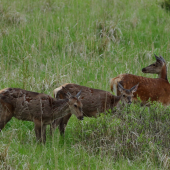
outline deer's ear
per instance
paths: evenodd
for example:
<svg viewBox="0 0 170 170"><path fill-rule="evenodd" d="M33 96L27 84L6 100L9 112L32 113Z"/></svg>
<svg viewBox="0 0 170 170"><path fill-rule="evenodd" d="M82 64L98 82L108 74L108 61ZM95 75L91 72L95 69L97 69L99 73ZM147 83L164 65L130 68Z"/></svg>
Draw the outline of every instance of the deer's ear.
<svg viewBox="0 0 170 170"><path fill-rule="evenodd" d="M82 91L80 90L76 95L77 98L79 99L80 96Z"/></svg>
<svg viewBox="0 0 170 170"><path fill-rule="evenodd" d="M165 63L166 63L165 59L160 55L161 60Z"/></svg>
<svg viewBox="0 0 170 170"><path fill-rule="evenodd" d="M139 84L139 82L137 85L133 86L130 90L132 93L136 92L138 88Z"/></svg>
<svg viewBox="0 0 170 170"><path fill-rule="evenodd" d="M71 93L67 91L67 90L63 85L62 88L65 92L68 98L71 98L72 97Z"/></svg>
<svg viewBox="0 0 170 170"><path fill-rule="evenodd" d="M161 59L155 54L154 55L156 59L157 60Z"/></svg>
<svg viewBox="0 0 170 170"><path fill-rule="evenodd" d="M123 87L119 82L118 84L118 89L121 93L124 89Z"/></svg>
<svg viewBox="0 0 170 170"><path fill-rule="evenodd" d="M161 57L156 56L156 54L154 54L156 59L156 63L157 62L161 64L165 63L164 62Z"/></svg>

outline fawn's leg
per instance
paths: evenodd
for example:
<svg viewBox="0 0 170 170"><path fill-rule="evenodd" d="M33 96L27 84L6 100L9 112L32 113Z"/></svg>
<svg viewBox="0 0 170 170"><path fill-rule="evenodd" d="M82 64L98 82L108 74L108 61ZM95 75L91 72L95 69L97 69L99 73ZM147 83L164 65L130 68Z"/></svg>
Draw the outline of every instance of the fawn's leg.
<svg viewBox="0 0 170 170"><path fill-rule="evenodd" d="M46 140L46 125L43 125L41 131L42 129L42 133L40 134L42 134L41 137L43 143L45 144Z"/></svg>
<svg viewBox="0 0 170 170"><path fill-rule="evenodd" d="M45 143L46 141L46 125L43 125L43 123L41 121L34 119L35 131L36 136L36 140L41 143L41 142Z"/></svg>
<svg viewBox="0 0 170 170"><path fill-rule="evenodd" d="M8 108L5 108L5 109L1 107L0 110L0 132L2 130L7 123L8 122L10 121L13 116L11 112Z"/></svg>
<svg viewBox="0 0 170 170"><path fill-rule="evenodd" d="M58 126L62 120L62 118L61 118L54 120L50 125L50 134L52 137L55 130Z"/></svg>
<svg viewBox="0 0 170 170"><path fill-rule="evenodd" d="M68 114L62 118L61 119L60 124L59 122L59 126L60 134L63 135L65 131L65 129L67 125L69 118L70 120L71 114L70 112L69 114Z"/></svg>

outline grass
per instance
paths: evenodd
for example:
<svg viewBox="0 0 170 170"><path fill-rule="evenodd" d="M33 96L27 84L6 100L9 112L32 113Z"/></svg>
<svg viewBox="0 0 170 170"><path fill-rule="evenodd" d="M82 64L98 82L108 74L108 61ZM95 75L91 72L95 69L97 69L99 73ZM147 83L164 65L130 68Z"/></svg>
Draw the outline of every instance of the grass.
<svg viewBox="0 0 170 170"><path fill-rule="evenodd" d="M170 26L170 17L169 12L163 9L160 5L160 1L149 0L137 1L99 0L87 1L79 0L64 1L46 0L39 1L37 0L24 1L18 0L0 0L0 49L0 88L11 87L17 87L52 95L53 89L65 83L76 83L78 84L110 91L109 86L109 79L116 76L121 73L130 73L155 78L157 75L144 75L141 71L142 68L154 62L154 53L158 55L161 54L167 62L167 66L169 70L170 38L169 30ZM124 115L120 119L119 114L115 114L114 120L109 122L110 114L106 119L111 127L116 130L115 125L120 126L119 122L123 127L135 129L141 128L143 132L138 131L139 135L143 134L140 146L135 153L132 149L132 157L123 153L119 147L118 151L120 158L116 159L115 151L106 153L101 151L102 145L98 144L92 149L93 144L95 144L94 137L89 137L88 143L86 138L87 132L91 133L93 129L92 123L100 126L103 117L96 119L86 119L81 124L74 116L70 119L65 136L61 138L57 129L53 138L51 138L48 131L47 142L45 146L39 145L36 143L33 123L21 121L13 119L8 123L2 132L0 138L0 169L90 169L169 169L169 164L162 163L161 159L165 162L169 162L169 149L159 145L151 140L148 142L148 136L153 137L156 133L153 127L148 134L147 129L143 129L132 119L132 124L127 125L128 120L127 112L123 110ZM137 113L143 109L138 106L135 106L130 109L130 114L140 120ZM105 131L100 135L103 125L97 134L100 142L101 137L107 137ZM145 111L144 123L147 124L150 118L147 111ZM162 122L161 128L168 127L168 122ZM147 152L162 156L155 158ZM114 136L113 144L116 139L120 141L120 136ZM169 114L169 110L161 112L165 113ZM129 148L125 148L126 152L130 152ZM126 135L130 134L126 131L123 131ZM125 147L129 141L125 140ZM154 108L150 113L154 114ZM113 147L107 146L108 150ZM151 120L156 121L153 116ZM160 113L163 108L158 110ZM98 153L94 150L99 149ZM140 154L141 150L145 153ZM168 135L165 141L169 139Z"/></svg>

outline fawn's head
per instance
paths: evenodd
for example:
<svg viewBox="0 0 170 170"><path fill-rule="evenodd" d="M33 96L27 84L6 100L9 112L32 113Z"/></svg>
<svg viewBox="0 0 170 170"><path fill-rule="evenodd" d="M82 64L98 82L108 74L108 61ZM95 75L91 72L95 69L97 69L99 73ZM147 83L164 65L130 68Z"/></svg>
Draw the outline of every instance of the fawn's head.
<svg viewBox="0 0 170 170"><path fill-rule="evenodd" d="M82 106L83 106L80 100L79 101L80 94L81 96L81 91L80 91L75 95L77 96L72 96L69 92L65 93L67 94L67 98L69 99L68 103L70 111L71 111L71 114L74 114L79 120L83 120ZM66 91L66 90L63 86L62 88Z"/></svg>
<svg viewBox="0 0 170 170"><path fill-rule="evenodd" d="M155 55L156 60L157 61L152 64L142 69L143 74L144 73L159 74L161 73L163 68L165 67L166 70L166 63L163 57L161 56L159 57Z"/></svg>
<svg viewBox="0 0 170 170"><path fill-rule="evenodd" d="M118 84L118 89L121 93L121 100L123 104L131 104L132 103L133 93L136 92L139 84L138 84L134 86L130 89L124 89L122 85L119 83Z"/></svg>

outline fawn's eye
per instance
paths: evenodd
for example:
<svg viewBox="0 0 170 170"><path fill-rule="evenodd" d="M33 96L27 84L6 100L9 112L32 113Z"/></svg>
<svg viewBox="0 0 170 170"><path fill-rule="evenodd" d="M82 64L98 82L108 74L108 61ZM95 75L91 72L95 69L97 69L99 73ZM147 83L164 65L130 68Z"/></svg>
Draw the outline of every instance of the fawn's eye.
<svg viewBox="0 0 170 170"><path fill-rule="evenodd" d="M154 63L153 66L156 66Z"/></svg>
<svg viewBox="0 0 170 170"><path fill-rule="evenodd" d="M125 95L122 96L125 97Z"/></svg>
<svg viewBox="0 0 170 170"><path fill-rule="evenodd" d="M74 105L75 108L77 108L77 105Z"/></svg>

